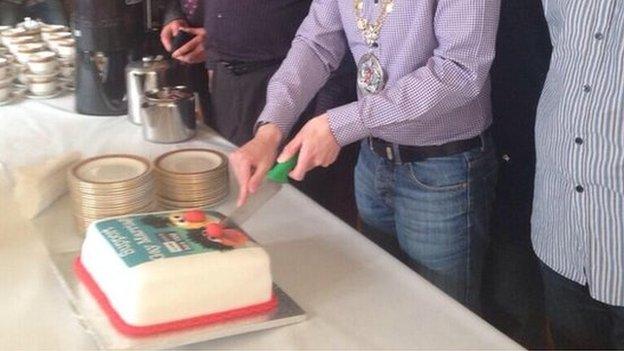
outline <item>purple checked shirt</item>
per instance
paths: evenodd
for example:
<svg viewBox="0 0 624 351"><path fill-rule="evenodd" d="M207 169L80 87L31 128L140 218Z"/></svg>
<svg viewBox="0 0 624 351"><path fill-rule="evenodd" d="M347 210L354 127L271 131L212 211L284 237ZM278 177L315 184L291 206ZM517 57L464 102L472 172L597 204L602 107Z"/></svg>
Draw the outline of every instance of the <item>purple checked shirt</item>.
<svg viewBox="0 0 624 351"><path fill-rule="evenodd" d="M379 47L374 50L389 79L383 91L374 95L360 95L358 101L328 111L330 127L340 146L371 136L402 145L438 145L479 135L491 124L489 69L494 56L500 0L395 0L394 9L387 18L378 41ZM308 15L299 29L286 59L269 83L266 106L259 118L260 122L275 122L286 136L303 110L339 64L348 47L357 61L369 50L356 26L353 0L314 0ZM373 22L377 17L380 8L372 0L365 0L364 17Z"/></svg>

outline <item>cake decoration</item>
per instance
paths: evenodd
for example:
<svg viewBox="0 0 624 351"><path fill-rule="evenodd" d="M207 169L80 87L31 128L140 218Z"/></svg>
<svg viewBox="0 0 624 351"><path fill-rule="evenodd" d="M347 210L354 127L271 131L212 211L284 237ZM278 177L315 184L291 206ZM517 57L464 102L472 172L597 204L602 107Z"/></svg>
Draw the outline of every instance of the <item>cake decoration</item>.
<svg viewBox="0 0 624 351"><path fill-rule="evenodd" d="M97 223L97 228L129 267L158 259L202 253L213 250L222 251L256 245L242 232L234 228L222 228L222 236L206 235L206 229L208 225L217 224L223 216L213 212L205 212L201 210L192 210L158 214L151 214L105 220Z"/></svg>

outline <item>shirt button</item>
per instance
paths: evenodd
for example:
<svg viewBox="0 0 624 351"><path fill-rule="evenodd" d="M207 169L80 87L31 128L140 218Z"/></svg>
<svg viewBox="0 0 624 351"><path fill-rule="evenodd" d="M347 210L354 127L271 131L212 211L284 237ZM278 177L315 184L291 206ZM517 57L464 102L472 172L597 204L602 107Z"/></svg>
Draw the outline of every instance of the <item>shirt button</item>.
<svg viewBox="0 0 624 351"><path fill-rule="evenodd" d="M502 160L506 162L510 162L511 161L511 157L507 154L503 154L505 155L502 155Z"/></svg>
<svg viewBox="0 0 624 351"><path fill-rule="evenodd" d="M584 187L580 185L577 185L575 188L576 192L581 193L585 192L584 191Z"/></svg>
<svg viewBox="0 0 624 351"><path fill-rule="evenodd" d="M220 13L219 14L218 13L216 17L220 19L224 16Z"/></svg>
<svg viewBox="0 0 624 351"><path fill-rule="evenodd" d="M586 85L583 86L583 90L586 94L587 93L591 92L591 86L586 84Z"/></svg>
<svg viewBox="0 0 624 351"><path fill-rule="evenodd" d="M579 145L581 145L585 142L584 141L582 138L578 137L575 138L575 143Z"/></svg>
<svg viewBox="0 0 624 351"><path fill-rule="evenodd" d="M600 32L596 32L598 33L595 33L594 37L596 40L600 40L604 39L604 34Z"/></svg>

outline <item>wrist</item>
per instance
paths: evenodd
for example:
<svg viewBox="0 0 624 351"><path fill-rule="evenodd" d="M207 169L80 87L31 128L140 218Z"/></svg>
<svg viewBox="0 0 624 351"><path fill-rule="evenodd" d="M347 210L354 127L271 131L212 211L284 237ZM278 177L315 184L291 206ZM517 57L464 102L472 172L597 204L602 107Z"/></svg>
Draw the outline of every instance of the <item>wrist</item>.
<svg viewBox="0 0 624 351"><path fill-rule="evenodd" d="M259 126L256 133L255 137L262 141L267 142L274 145L279 145L283 137L281 129L277 125L273 123L264 123Z"/></svg>

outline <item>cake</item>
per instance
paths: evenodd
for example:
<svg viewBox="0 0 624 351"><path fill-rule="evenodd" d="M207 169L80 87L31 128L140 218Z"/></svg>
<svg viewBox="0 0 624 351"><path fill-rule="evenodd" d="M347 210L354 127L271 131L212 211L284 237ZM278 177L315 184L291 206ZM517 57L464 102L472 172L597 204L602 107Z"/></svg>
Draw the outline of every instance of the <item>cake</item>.
<svg viewBox="0 0 624 351"><path fill-rule="evenodd" d="M77 276L96 300L115 328L122 333L131 336L142 336L199 326L268 312L278 304L273 294L269 257L265 250L238 229L221 229L216 225L222 216L215 212L193 210L136 215L96 221L89 226L80 256L76 259L74 267Z"/></svg>

